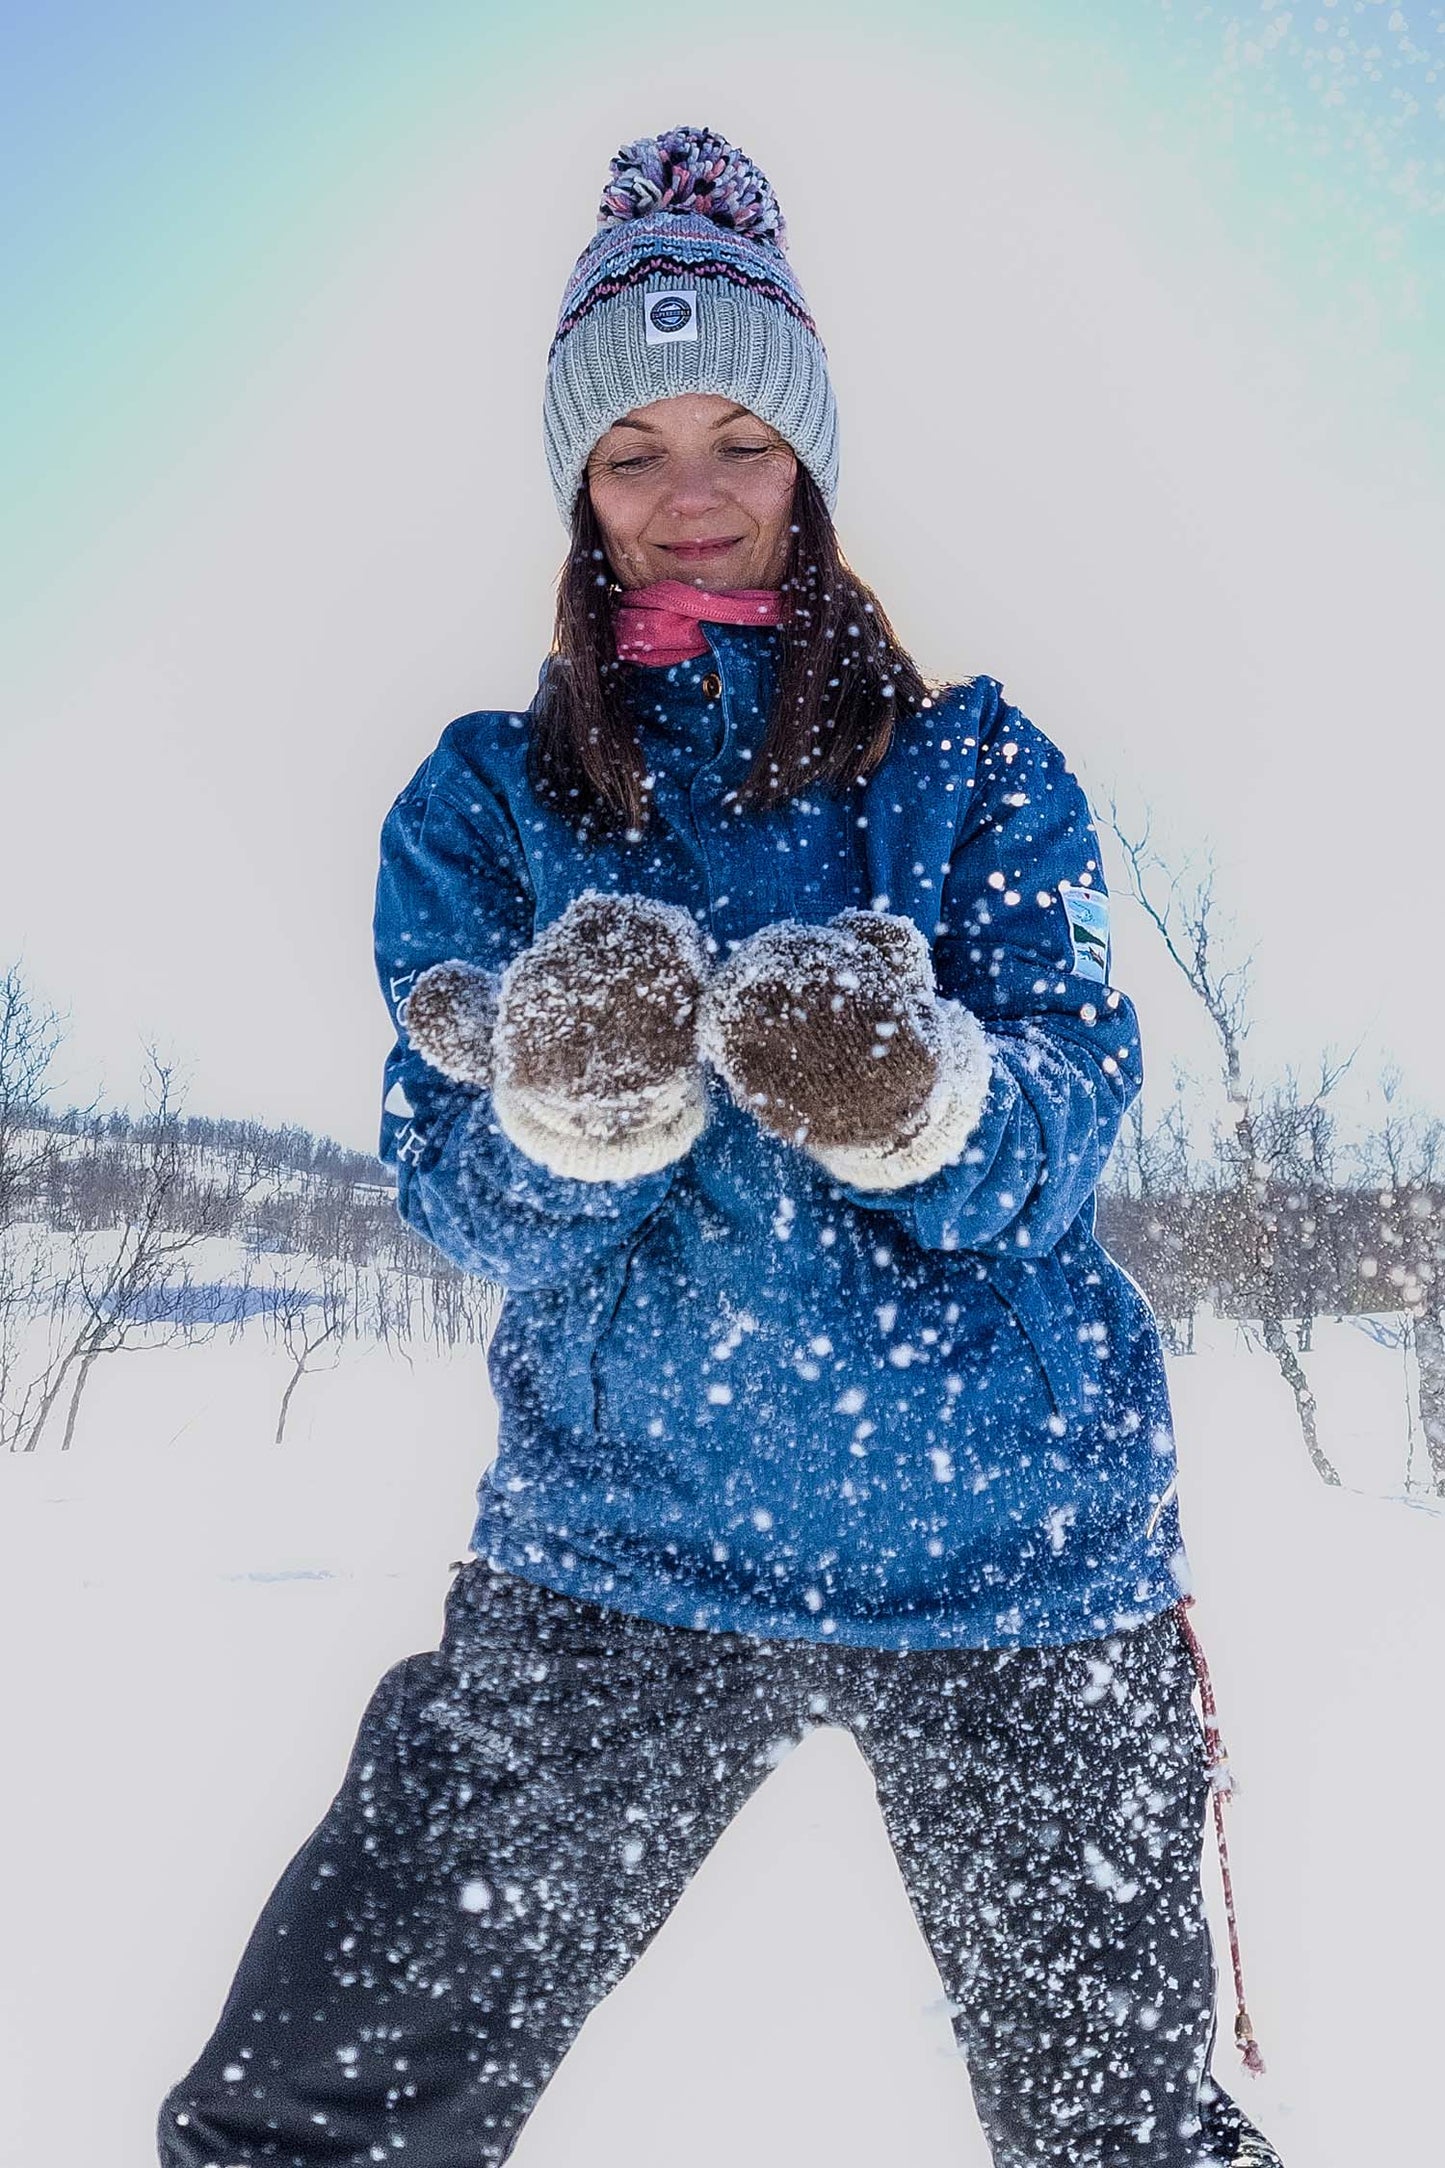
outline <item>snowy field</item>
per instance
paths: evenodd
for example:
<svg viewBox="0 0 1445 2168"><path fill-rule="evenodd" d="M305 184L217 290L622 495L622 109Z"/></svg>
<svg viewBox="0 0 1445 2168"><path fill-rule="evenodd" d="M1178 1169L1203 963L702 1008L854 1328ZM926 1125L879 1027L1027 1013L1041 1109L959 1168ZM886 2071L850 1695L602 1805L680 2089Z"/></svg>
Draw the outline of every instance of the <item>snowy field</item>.
<svg viewBox="0 0 1445 2168"><path fill-rule="evenodd" d="M436 1642L449 1565L466 1547L473 1487L494 1435L482 1353L407 1362L359 1349L298 1389L286 1444L270 1444L287 1364L256 1335L241 1344L135 1353L97 1367L72 1453L55 1445L0 1463L0 1592L8 1769L0 1804L6 1882L0 2028L5 2063L2 2168L151 2168L154 2109L209 2032L246 1933L273 1880L330 1801L369 1691L392 1660ZM1252 2082L1226 2044L1218 2066L1298 2168L1423 2168L1445 2156L1439 2102L1445 1897L1438 1824L1445 1766L1445 1517L1403 1496L1407 1430L1403 1358L1353 1326L1323 1326L1311 1367L1344 1490L1326 1491L1311 1473L1273 1365L1216 1324L1198 1355L1171 1364L1184 1460L1184 1510L1225 1733L1243 1789L1230 1818L1251 2005L1270 2069ZM734 1826L640 1966L590 2022L517 2149L524 2168L986 2168L965 2078L856 1753L845 1734L820 1731L786 1761Z"/></svg>

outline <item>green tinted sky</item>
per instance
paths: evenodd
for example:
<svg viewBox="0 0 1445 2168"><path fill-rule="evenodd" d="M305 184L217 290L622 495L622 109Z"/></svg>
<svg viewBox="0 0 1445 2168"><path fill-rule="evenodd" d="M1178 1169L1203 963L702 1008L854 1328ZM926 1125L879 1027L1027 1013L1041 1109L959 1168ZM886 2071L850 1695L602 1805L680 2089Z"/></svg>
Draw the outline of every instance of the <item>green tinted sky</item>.
<svg viewBox="0 0 1445 2168"><path fill-rule="evenodd" d="M642 112L649 41L691 34L624 0L600 22L596 8L257 0L242 10L188 5L58 7L11 6L3 118L4 195L14 218L7 315L24 332L6 366L5 536L27 580L134 488L303 303L309 287L402 192L520 100L535 104L539 165L546 166L549 84L583 74L602 48L626 45L638 55ZM846 35L989 77L1073 127L1092 126L1142 225L1170 221L1178 192L1204 199L1234 245L1261 267L1364 377L1365 389L1441 441L1443 12L1353 0L1293 9L1029 0L998 6L891 0L887 9L782 5L768 22L831 44ZM855 166L845 185L907 190L908 115L881 111L870 175ZM699 96L706 105L707 45L722 24L697 34ZM740 24L767 72L767 44L750 17ZM521 209L529 176L503 180Z"/></svg>

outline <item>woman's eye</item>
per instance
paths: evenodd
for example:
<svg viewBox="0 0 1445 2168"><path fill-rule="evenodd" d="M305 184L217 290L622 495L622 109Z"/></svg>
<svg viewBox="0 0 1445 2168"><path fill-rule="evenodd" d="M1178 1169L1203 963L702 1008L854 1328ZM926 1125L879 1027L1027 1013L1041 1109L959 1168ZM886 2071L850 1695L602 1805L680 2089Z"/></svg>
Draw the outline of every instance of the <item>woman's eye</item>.
<svg viewBox="0 0 1445 2168"><path fill-rule="evenodd" d="M657 465L660 454L650 453L608 457L604 461L607 473L624 476L642 473ZM720 447L722 458L732 461L748 461L771 453L776 447L768 443L730 443Z"/></svg>

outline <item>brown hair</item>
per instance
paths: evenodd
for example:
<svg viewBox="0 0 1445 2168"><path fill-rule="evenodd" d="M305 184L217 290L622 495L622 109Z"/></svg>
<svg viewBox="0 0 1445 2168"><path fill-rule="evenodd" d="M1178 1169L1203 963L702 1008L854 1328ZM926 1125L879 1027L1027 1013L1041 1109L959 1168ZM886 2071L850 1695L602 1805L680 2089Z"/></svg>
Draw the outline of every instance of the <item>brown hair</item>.
<svg viewBox="0 0 1445 2168"><path fill-rule="evenodd" d="M777 693L762 743L738 792L739 804L770 808L808 789L840 792L874 772L888 750L897 713L914 710L932 697L931 689L902 647L877 597L846 564L829 511L814 478L800 464L794 493L791 546L782 584L785 606ZM528 779L536 795L575 824L580 834L623 827L634 840L651 814L644 767L625 699L625 666L617 660L613 602L617 590L585 482L575 500L569 555L559 576L555 644L534 711L528 754Z"/></svg>

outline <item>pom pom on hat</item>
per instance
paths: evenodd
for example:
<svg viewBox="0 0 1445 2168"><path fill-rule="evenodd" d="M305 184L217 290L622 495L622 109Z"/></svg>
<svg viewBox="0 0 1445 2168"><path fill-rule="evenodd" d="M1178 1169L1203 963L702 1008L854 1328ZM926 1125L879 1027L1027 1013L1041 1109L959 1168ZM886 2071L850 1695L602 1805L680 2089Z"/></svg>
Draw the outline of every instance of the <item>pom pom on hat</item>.
<svg viewBox="0 0 1445 2168"><path fill-rule="evenodd" d="M759 244L786 249L786 227L777 200L764 173L741 151L707 128L677 127L655 138L644 138L622 148L611 161L610 179L599 204L597 226L604 229L661 210L704 217Z"/></svg>

